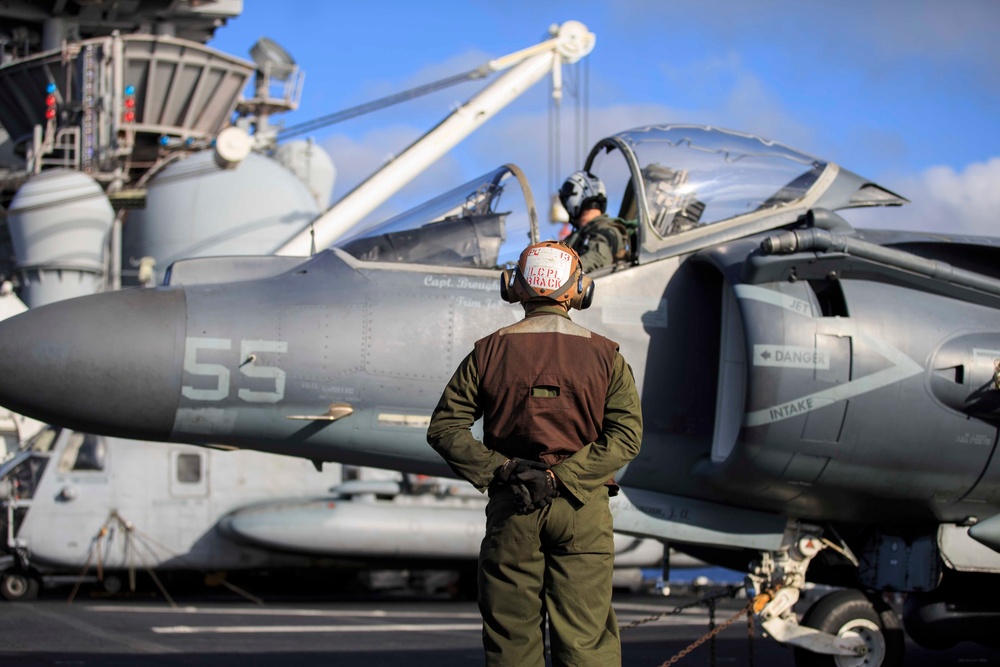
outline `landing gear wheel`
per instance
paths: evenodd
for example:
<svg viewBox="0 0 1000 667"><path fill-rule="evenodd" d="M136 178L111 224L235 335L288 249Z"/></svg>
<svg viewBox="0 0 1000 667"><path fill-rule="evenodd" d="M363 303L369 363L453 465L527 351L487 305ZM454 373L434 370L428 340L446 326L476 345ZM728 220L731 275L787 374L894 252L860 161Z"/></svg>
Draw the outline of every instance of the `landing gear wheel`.
<svg viewBox="0 0 1000 667"><path fill-rule="evenodd" d="M104 592L110 595L116 595L122 590L123 586L122 580L118 575L108 574L110 575L105 575L101 584Z"/></svg>
<svg viewBox="0 0 1000 667"><path fill-rule="evenodd" d="M819 654L798 648L794 650L796 667L902 667L905 647L905 640L899 619L893 610L879 601L877 606L858 590L842 590L827 595L814 604L804 615L802 625L842 637L860 637L869 650L865 656L835 656Z"/></svg>
<svg viewBox="0 0 1000 667"><path fill-rule="evenodd" d="M16 570L9 570L0 575L0 594L5 599L9 601L28 601L36 599L39 588L39 580L28 573Z"/></svg>

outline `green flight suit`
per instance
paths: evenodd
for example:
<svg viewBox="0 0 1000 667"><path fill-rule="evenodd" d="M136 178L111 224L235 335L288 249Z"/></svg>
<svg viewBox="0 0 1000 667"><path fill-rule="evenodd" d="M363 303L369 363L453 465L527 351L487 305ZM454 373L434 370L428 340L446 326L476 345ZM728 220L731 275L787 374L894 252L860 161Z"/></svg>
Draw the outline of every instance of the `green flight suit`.
<svg viewBox="0 0 1000 667"><path fill-rule="evenodd" d="M569 234L563 241L577 252L585 274L613 263L618 259L623 258L628 254L629 239L624 222L616 218L601 215Z"/></svg>
<svg viewBox="0 0 1000 667"><path fill-rule="evenodd" d="M622 356L616 352L605 404L602 432L598 438L551 468L560 483L560 494L550 505L525 516L516 514L510 488L495 481L494 473L508 458L488 448L469 431L484 412L479 403L480 371L472 354L465 358L448 383L431 420L427 440L459 475L482 491L489 490L486 533L480 553L479 606L484 620L483 638L488 666L542 667L544 663L543 620L549 618L553 665L604 667L621 663L620 637L611 601L614 552L612 520L608 505L608 480L639 452L642 430L640 400L632 373ZM561 307L544 306L532 310L531 315L569 317Z"/></svg>

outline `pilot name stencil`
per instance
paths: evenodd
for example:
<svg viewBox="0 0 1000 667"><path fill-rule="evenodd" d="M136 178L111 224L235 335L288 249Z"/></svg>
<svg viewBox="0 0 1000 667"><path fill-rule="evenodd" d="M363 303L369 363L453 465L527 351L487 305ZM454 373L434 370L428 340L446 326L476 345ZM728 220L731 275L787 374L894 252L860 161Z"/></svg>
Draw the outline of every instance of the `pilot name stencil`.
<svg viewBox="0 0 1000 667"><path fill-rule="evenodd" d="M487 292L494 292L498 291L498 286L496 281L485 280L473 280L463 276L459 276L456 281L456 284L459 289L466 289Z"/></svg>
<svg viewBox="0 0 1000 667"><path fill-rule="evenodd" d="M484 308L488 310L500 310L505 306L504 302L497 300L486 301L485 303L479 299L475 299L464 296L456 296L454 298L455 306L463 308Z"/></svg>
<svg viewBox="0 0 1000 667"><path fill-rule="evenodd" d="M813 369L821 369L828 370L830 366L829 354L811 347L754 344L753 365L760 366Z"/></svg>
<svg viewBox="0 0 1000 667"><path fill-rule="evenodd" d="M499 291L497 282L488 280L475 280L465 276L445 276L425 275L423 281L423 285L427 287L436 287L440 289L461 289L488 292Z"/></svg>
<svg viewBox="0 0 1000 667"><path fill-rule="evenodd" d="M462 307L471 307L478 308L483 306L480 300L474 299L470 299L464 296L455 297L455 302L457 306Z"/></svg>

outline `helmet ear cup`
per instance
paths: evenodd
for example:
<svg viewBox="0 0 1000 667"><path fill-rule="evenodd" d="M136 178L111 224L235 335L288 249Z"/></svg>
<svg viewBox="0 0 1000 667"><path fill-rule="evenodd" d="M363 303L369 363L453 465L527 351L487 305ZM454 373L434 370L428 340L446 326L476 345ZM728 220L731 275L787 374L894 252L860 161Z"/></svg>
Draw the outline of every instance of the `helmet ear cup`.
<svg viewBox="0 0 1000 667"><path fill-rule="evenodd" d="M508 303L516 303L521 301L517 290L513 289L516 276L517 268L510 270L503 270L500 277L500 294L502 299Z"/></svg>
<svg viewBox="0 0 1000 667"><path fill-rule="evenodd" d="M569 303L570 307L580 310L589 308L593 300L595 285L591 278L580 271L578 277L576 294L572 298Z"/></svg>
<svg viewBox="0 0 1000 667"><path fill-rule="evenodd" d="M592 304L596 287L592 279L586 277L587 282L580 305L579 310L583 310L589 308Z"/></svg>

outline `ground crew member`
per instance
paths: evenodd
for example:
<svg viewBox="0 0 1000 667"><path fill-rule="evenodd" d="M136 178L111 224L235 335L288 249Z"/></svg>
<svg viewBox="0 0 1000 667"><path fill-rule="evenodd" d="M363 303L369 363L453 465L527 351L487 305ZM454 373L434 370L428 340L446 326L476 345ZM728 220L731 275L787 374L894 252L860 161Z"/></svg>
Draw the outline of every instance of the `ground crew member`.
<svg viewBox="0 0 1000 667"><path fill-rule="evenodd" d="M570 321L568 308L587 308L595 287L581 269L578 256L565 244L550 241L530 246L521 253L517 268L501 275L501 294L506 301L524 303L525 319L477 341L448 383L430 421L428 441L456 473L490 495L479 565L479 607L483 617L483 639L487 666L544 667L543 621L548 617L553 665L608 667L621 664L620 636L611 603L614 544L608 498L619 490L611 477L639 452L642 431L640 401L630 368L619 352L617 344ZM477 419L483 418L483 442L476 439L470 431Z"/></svg>
<svg viewBox="0 0 1000 667"><path fill-rule="evenodd" d="M588 273L617 261L626 259L630 256L629 235L626 223L622 220L605 215L607 204L606 190L600 179L586 171L578 171L567 178L559 192L559 198L568 214L573 230L563 241L578 253L584 272Z"/></svg>

